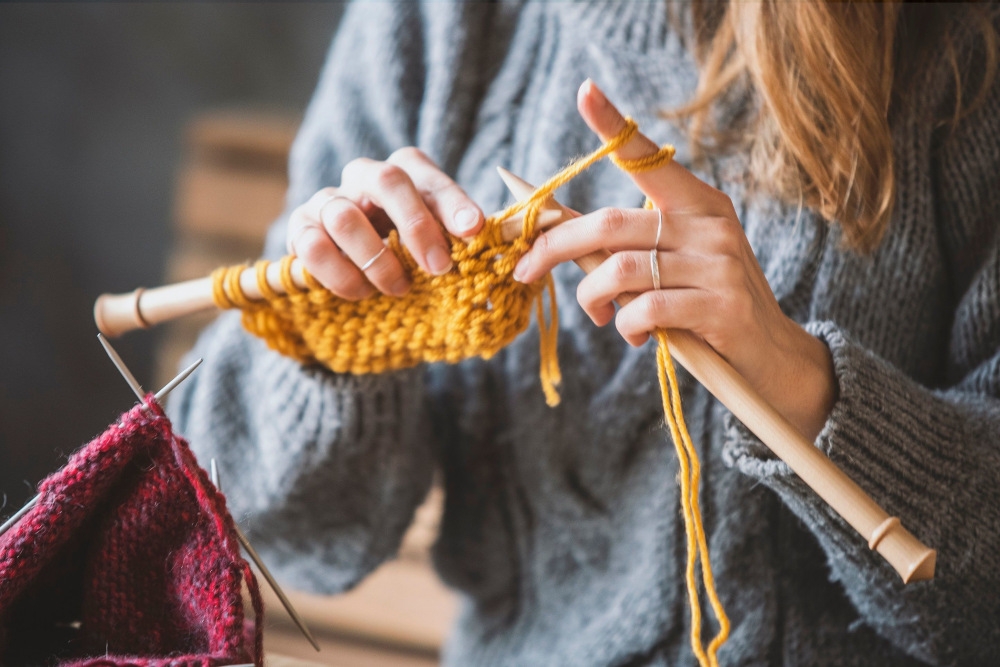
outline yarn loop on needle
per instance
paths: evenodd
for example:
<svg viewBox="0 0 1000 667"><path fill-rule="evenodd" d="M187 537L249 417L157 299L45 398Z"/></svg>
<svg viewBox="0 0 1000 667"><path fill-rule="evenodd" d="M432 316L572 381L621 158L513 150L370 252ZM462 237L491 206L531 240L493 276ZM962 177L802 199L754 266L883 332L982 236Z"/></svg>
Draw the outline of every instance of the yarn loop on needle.
<svg viewBox="0 0 1000 667"><path fill-rule="evenodd" d="M296 286L291 276L292 256L281 259L281 282L288 294L280 296L267 282L268 261L257 262L256 273L263 301L248 300L239 283L244 265L219 269L213 274L214 300L220 308L241 308L245 328L264 339L275 350L306 363L321 363L337 373L369 374L408 368L423 362L457 362L476 356L489 359L528 327L533 304L540 332L540 379L548 405L558 405L560 376L557 355L558 323L554 284L551 273L529 285L513 280L513 269L538 235L536 224L541 209L557 189L608 155L621 170L632 173L656 169L672 161L675 151L670 145L640 159L622 159L611 155L638 133L637 124L629 117L623 130L597 150L569 165L536 189L531 196L488 218L482 231L468 242L450 236L453 269L440 277L422 271L394 231L389 234L388 248L396 254L413 281L410 292L400 298L380 293L356 302L339 298L305 273L306 290ZM685 424L666 331L652 332L657 344L657 362L665 417L679 458L681 494L687 544L686 581L692 618L691 639L693 651L701 667L717 667L717 652L729 635L729 622L715 589L698 497L701 464ZM706 649L701 638L702 617L696 570L700 560L702 575L701 579L721 629ZM523 212L522 234L510 242L501 237L501 223ZM545 317L544 294L549 293L549 317Z"/></svg>

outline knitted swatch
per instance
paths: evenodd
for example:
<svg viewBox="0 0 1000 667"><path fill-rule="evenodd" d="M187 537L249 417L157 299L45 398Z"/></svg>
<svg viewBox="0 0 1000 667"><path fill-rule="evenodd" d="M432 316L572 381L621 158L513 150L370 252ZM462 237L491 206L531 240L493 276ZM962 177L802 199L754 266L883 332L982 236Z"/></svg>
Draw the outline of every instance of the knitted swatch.
<svg viewBox="0 0 1000 667"><path fill-rule="evenodd" d="M411 278L411 289L401 298L378 293L359 301L342 300L306 273L307 290L298 289L291 277L291 256L282 259L281 272L285 295L278 294L266 282L267 261L256 263L258 282L264 301L247 299L240 285L240 276L246 265L220 268L213 273L214 299L219 308L240 308L245 329L263 338L271 348L306 363L318 362L339 373L367 374L407 368L423 362L456 362L476 356L488 359L527 329L534 303L541 334L541 380L548 404L555 405L559 399L555 389L560 380L556 350L558 327L553 281L550 275L531 285L512 280L513 269L535 240L537 215L555 190L628 141L639 129L630 118L622 132L593 153L571 164L537 189L532 196L487 219L481 232L468 241L450 236L453 270L438 277L422 271L394 231L387 242ZM501 223L523 211L522 233L512 241L503 240ZM660 164L672 158L673 148L665 147L650 163ZM545 321L542 292L549 289L550 319Z"/></svg>
<svg viewBox="0 0 1000 667"><path fill-rule="evenodd" d="M267 261L256 263L258 286L265 300L253 301L244 294L239 279L246 265L219 268L213 275L214 299L219 308L241 308L244 327L281 353L307 363L318 362L339 373L377 373L437 361L457 362L473 356L491 357L527 328L534 303L540 330L541 362L540 376L548 405L555 405L560 400L555 388L560 379L556 350L558 330L554 288L551 275L529 286L513 280L512 270L537 236L536 223L539 212L556 190L607 155L622 171L634 173L660 168L673 158L674 148L667 146L644 158L625 160L611 154L639 132L636 123L630 118L620 133L595 151L571 164L537 188L531 197L487 219L482 232L467 242L451 237L453 270L440 277L422 272L395 233L390 234L389 245L412 278L411 290L401 298L378 293L359 302L340 299L306 274L307 290L298 289L291 277L292 256L281 260L282 284L288 294L280 295L266 283ZM654 331L664 414L679 458L681 497L687 542L686 582L692 619L691 646L700 666L717 667L717 652L728 636L730 625L715 588L699 503L700 462L685 424L666 331ZM696 571L700 561L704 587L721 629L707 647L703 647L701 608ZM522 235L511 241L503 241L500 224L520 212L524 212ZM550 319L545 321L542 294L549 290Z"/></svg>
<svg viewBox="0 0 1000 667"><path fill-rule="evenodd" d="M65 467L41 483L37 505L0 539L0 665L59 665L63 667L213 667L251 662L262 666L262 602L255 578L240 554L232 520L222 497L198 466L186 442L172 432L171 425L155 401L148 397L71 457ZM246 581L257 623L245 620L241 588Z"/></svg>

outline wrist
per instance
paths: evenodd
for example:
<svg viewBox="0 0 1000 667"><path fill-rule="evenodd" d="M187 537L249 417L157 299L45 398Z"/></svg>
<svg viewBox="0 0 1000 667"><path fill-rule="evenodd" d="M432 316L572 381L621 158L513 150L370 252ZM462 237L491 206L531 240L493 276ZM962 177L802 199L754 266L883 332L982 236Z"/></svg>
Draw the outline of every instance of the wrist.
<svg viewBox="0 0 1000 667"><path fill-rule="evenodd" d="M826 423L837 397L837 382L831 352L825 343L809 333L798 324L789 319L788 323L793 339L795 352L790 356L791 362L788 366L788 371L791 375L787 382L789 390L785 416L810 441L814 441Z"/></svg>

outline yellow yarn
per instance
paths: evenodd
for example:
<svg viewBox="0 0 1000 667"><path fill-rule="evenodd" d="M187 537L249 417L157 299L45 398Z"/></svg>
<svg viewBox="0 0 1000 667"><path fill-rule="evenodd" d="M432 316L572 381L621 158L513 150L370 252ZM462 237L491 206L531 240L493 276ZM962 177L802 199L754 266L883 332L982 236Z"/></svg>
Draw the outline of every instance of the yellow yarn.
<svg viewBox="0 0 1000 667"><path fill-rule="evenodd" d="M569 165L535 190L532 196L487 219L482 231L468 242L449 236L454 269L442 276L433 276L420 269L395 232L389 234L388 244L411 277L411 290L401 298L379 293L357 302L340 299L306 273L307 290L297 288L291 277L292 256L281 259L281 281L288 294L278 295L265 279L269 262L261 261L255 265L262 302L248 299L240 286L240 275L246 266L222 267L213 273L213 298L220 308L241 308L244 327L281 353L307 363L318 362L339 373L367 374L407 368L423 362L457 362L475 356L488 359L527 328L534 303L540 334L540 377L548 405L553 406L560 402L556 388L561 380L557 357L558 321L552 274L529 286L513 280L512 270L537 236L536 224L539 210L557 189L630 140L639 129L631 118L622 131L599 149ZM683 418L676 376L665 331L656 330L657 358L664 413L680 462L681 497L688 551L686 581L692 617L691 643L701 667L718 667L716 653L729 634L729 623L715 589L698 499L700 463ZM695 571L699 560L702 566L702 580L721 629L705 650L701 640L702 617ZM610 157L621 170L633 173L658 168L673 159L674 148L666 145L653 155L632 160ZM501 238L501 223L523 211L522 235L509 242ZM549 292L549 319L544 318L544 291Z"/></svg>

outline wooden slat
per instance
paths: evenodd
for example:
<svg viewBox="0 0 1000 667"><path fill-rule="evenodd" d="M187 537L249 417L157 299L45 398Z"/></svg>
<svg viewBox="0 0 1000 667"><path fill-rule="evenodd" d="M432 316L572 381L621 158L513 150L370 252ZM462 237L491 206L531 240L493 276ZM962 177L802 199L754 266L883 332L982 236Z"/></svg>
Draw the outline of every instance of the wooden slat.
<svg viewBox="0 0 1000 667"><path fill-rule="evenodd" d="M444 586L427 564L401 560L396 560L385 564L350 592L334 597L314 595L285 589L296 609L316 635L330 635L351 636L388 645L425 652L439 651L457 614L457 597ZM285 615L273 593L264 586L265 603L272 619Z"/></svg>
<svg viewBox="0 0 1000 667"><path fill-rule="evenodd" d="M189 124L186 138L189 151L198 156L247 155L272 162L279 171L284 171L288 153L298 128L300 118L297 114L243 110L220 110L201 114Z"/></svg>
<svg viewBox="0 0 1000 667"><path fill-rule="evenodd" d="M179 177L177 221L178 228L187 232L230 238L243 242L259 242L264 236L269 226L282 212L287 183L285 177L270 172L232 169L195 161L183 169Z"/></svg>

